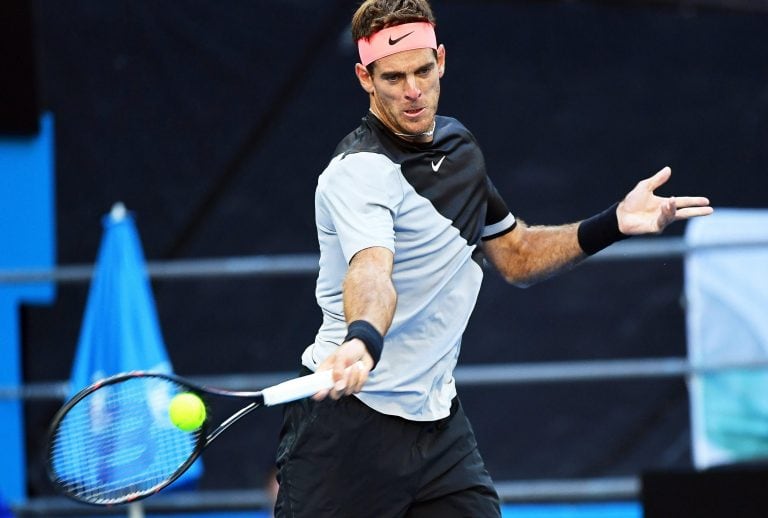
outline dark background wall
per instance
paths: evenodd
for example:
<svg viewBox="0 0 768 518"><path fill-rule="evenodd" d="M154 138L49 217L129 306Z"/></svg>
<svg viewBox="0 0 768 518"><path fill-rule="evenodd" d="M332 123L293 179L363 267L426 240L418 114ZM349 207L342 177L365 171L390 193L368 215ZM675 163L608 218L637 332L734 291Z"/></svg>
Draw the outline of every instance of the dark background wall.
<svg viewBox="0 0 768 518"><path fill-rule="evenodd" d="M354 50L346 31L356 1L251 0L154 2L142 0L36 0L34 5L41 105L55 115L59 264L93 262L101 235L100 218L120 199L135 213L148 260L316 251L312 204L315 181L339 139L357 125L368 104L353 75ZM491 176L515 214L531 223L558 223L587 217L615 201L643 177L671 164L674 176L661 194L708 194L715 206L766 207L767 197L768 48L765 44L766 14L639 3L539 2L435 0L439 38L447 47L448 60L440 112L458 117L475 133L484 148ZM495 479L618 475L690 464L687 395L683 380L460 388L490 470ZM588 265L525 291L509 287L490 271L463 345L462 364L670 356L685 355L682 263L676 260ZM191 375L293 370L321 320L314 302L314 278L300 278L156 282L154 288L168 349L177 373ZM54 306L23 309L24 371L27 381L60 380L69 376L88 286L62 284ZM254 419L240 424L206 454L205 488L258 487L270 466L280 413L269 409L259 427ZM56 403L27 404L30 494L50 492L38 463L44 430ZM667 233L682 234L680 223Z"/></svg>

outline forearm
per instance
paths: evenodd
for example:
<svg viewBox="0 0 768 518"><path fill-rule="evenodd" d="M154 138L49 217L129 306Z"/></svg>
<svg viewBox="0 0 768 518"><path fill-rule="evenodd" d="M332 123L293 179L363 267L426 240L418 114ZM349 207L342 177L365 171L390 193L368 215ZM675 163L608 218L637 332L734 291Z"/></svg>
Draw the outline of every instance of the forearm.
<svg viewBox="0 0 768 518"><path fill-rule="evenodd" d="M518 219L518 227L513 232L517 234L514 239L500 240L496 243L486 245L485 251L491 261L507 281L518 286L528 286L545 279L559 272L572 267L587 256L580 246L577 234L579 223L575 223L556 226L528 226Z"/></svg>
<svg viewBox="0 0 768 518"><path fill-rule="evenodd" d="M314 397L321 400L329 394L334 399L360 391L368 377L368 373L375 367L381 355L383 339L393 320L397 297L391 278L393 265L393 253L385 248L373 247L359 251L352 259L343 283L343 304L348 330L347 336L342 344L318 366L318 370L333 369L334 388L329 391L321 391Z"/></svg>
<svg viewBox="0 0 768 518"><path fill-rule="evenodd" d="M367 321L375 327L381 335L385 335L392 322L397 300L397 295L391 279L392 267L391 252L385 249L368 249L360 252L351 262L343 284L343 302L346 321L350 323L359 320Z"/></svg>

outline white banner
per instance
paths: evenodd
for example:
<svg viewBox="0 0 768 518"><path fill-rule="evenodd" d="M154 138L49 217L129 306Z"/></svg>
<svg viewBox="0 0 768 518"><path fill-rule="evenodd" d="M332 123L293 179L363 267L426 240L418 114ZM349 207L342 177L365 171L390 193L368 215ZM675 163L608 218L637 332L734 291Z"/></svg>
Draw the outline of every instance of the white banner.
<svg viewBox="0 0 768 518"><path fill-rule="evenodd" d="M734 246L701 248L688 253L685 260L685 289L687 313L688 353L693 367L704 367L733 362L768 361L768 246L744 246L748 242L768 242L768 210L732 209L716 209L714 215L689 222L685 237L688 245L697 246L731 242ZM738 369L695 375L689 381L693 451L695 467L702 469L718 465L768 459L768 371L764 369Z"/></svg>

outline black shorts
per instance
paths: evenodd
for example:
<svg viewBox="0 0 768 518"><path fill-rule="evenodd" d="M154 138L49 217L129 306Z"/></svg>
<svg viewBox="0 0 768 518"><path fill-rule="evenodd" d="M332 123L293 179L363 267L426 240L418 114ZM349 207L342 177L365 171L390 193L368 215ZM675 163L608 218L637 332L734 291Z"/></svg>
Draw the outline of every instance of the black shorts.
<svg viewBox="0 0 768 518"><path fill-rule="evenodd" d="M500 517L499 499L478 450L474 434L457 398L453 400L450 417L434 422L417 422L379 413L369 408L352 395L336 401L328 398L320 402L307 399L286 405L277 456L279 490L275 510L276 518L326 517L343 518L406 518Z"/></svg>

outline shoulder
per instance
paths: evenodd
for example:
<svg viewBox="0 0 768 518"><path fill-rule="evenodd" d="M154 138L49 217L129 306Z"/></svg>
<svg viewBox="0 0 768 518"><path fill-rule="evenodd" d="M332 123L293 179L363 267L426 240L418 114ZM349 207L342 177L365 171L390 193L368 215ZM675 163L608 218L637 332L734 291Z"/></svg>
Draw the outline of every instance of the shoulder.
<svg viewBox="0 0 768 518"><path fill-rule="evenodd" d="M334 152L334 156L352 154L363 152L370 152L377 153L383 151L383 145L379 136L373 129L364 116L359 126L356 129L345 136L338 144Z"/></svg>
<svg viewBox="0 0 768 518"><path fill-rule="evenodd" d="M373 175L387 174L397 169L397 165L390 158L383 154L374 152L364 151L359 152L337 154L329 163L320 175L320 179L326 181L338 177L360 178Z"/></svg>
<svg viewBox="0 0 768 518"><path fill-rule="evenodd" d="M475 137L467 127L456 118L445 116L436 116L436 131L438 138L451 137L459 137L467 140L476 143Z"/></svg>
<svg viewBox="0 0 768 518"><path fill-rule="evenodd" d="M440 128L451 131L461 132L468 131L467 127L457 119L449 116L437 115L436 118L437 127Z"/></svg>
<svg viewBox="0 0 768 518"><path fill-rule="evenodd" d="M355 192L360 193L374 190L389 191L396 186L400 168L392 160L383 154L365 151L348 154L342 153L334 157L318 178L317 191L321 195L330 191L343 192L350 194Z"/></svg>

